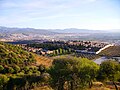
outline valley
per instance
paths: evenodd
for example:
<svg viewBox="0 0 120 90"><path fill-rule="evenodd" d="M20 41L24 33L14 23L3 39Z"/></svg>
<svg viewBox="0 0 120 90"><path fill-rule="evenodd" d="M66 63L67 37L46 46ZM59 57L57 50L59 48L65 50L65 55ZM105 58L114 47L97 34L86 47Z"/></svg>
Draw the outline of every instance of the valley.
<svg viewBox="0 0 120 90"><path fill-rule="evenodd" d="M78 33L77 29L73 28L71 29L57 30L57 32L54 30L49 30L29 28L14 28L0 27L0 83L0 89L3 90L42 90L46 89L51 90L65 90L65 89L69 90L86 89L91 90L91 88L96 90L109 89L113 88L114 90L116 87L116 90L120 88L119 82L120 80L120 71L119 67L120 63L120 35L119 33L115 33L99 31L100 32L96 31L81 29ZM108 84L108 83L112 83L113 84ZM113 77L115 78L111 78L111 76Z"/></svg>

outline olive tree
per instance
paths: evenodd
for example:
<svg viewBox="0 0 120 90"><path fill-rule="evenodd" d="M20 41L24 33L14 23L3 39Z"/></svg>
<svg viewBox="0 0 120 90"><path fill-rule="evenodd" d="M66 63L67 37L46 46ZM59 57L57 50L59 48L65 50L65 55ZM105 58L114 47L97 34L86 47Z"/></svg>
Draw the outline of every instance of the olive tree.
<svg viewBox="0 0 120 90"><path fill-rule="evenodd" d="M4 68L1 64L0 67L0 74L4 69Z"/></svg>
<svg viewBox="0 0 120 90"><path fill-rule="evenodd" d="M63 90L64 89L64 85L66 81L68 84L69 87L69 83L70 85L71 83L70 88L73 90L74 86L73 88L73 82L74 80L75 82L74 77L78 75L75 74L78 72L77 66L79 61L77 58L69 57L62 57L62 56L58 58L53 61L53 64L49 71L50 74L52 79L52 82L56 89L57 88L59 90Z"/></svg>
<svg viewBox="0 0 120 90"><path fill-rule="evenodd" d="M92 85L93 80L95 80L95 78L96 78L98 73L99 67L97 64L92 61L85 58L81 58L83 59L80 59L79 71L79 75L81 82L82 85L83 83L82 87L87 86L89 86L91 89Z"/></svg>
<svg viewBox="0 0 120 90"><path fill-rule="evenodd" d="M101 80L108 80L112 81L115 86L116 90L118 90L118 88L115 82L117 80L120 78L119 76L120 74L120 66L119 68L120 64L119 63L111 60L106 61L102 62L100 66L99 77Z"/></svg>
<svg viewBox="0 0 120 90"><path fill-rule="evenodd" d="M0 90L4 89L5 87L5 86L9 80L9 78L5 75L0 74Z"/></svg>
<svg viewBox="0 0 120 90"><path fill-rule="evenodd" d="M65 85L65 83L67 83L67 87L71 90L74 90L78 88L83 88L85 86L89 85L91 88L92 84L92 81L96 78L99 68L99 66L92 61L91 61L87 59L82 58L70 57L60 57L58 58L53 61L53 65L50 69L49 72L51 76L53 85L55 85L56 86L58 90L63 90Z"/></svg>

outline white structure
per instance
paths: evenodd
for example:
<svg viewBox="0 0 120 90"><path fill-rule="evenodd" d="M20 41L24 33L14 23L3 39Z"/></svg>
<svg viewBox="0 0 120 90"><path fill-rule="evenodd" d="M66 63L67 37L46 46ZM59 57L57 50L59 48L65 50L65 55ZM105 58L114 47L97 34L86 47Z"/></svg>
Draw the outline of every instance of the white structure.
<svg viewBox="0 0 120 90"><path fill-rule="evenodd" d="M98 54L103 50L109 47L114 46L114 44L109 44L107 45L99 50L99 51L96 52L96 54Z"/></svg>

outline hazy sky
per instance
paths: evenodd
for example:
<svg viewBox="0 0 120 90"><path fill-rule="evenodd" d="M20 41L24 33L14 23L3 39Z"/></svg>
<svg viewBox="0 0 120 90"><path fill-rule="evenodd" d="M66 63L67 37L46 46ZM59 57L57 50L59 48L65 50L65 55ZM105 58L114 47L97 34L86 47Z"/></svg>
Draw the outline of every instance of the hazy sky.
<svg viewBox="0 0 120 90"><path fill-rule="evenodd" d="M46 28L54 29L58 28L60 29L67 28L94 29L120 29L120 0L0 0L0 26L15 27L24 27L41 28L48 29Z"/></svg>

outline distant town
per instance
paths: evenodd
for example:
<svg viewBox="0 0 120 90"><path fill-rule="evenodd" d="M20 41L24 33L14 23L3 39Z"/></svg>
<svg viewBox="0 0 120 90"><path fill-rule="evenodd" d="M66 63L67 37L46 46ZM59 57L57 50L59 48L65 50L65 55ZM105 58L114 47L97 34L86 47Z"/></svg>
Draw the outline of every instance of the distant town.
<svg viewBox="0 0 120 90"><path fill-rule="evenodd" d="M92 41L71 41L73 40L69 41L53 41L55 40L47 41L42 41L36 40L38 41L33 43L32 41L30 44L30 42L25 44L25 42L11 42L16 44L17 44L17 45L22 47L24 49L30 52L32 52L36 53L40 55L46 55L53 54L55 50L59 49L63 49L66 50L71 49L72 52L82 53L95 54L96 54L96 52L100 50L100 49L105 47L106 46L110 46L108 45L112 46L113 45L106 42ZM54 47L56 45L57 49L56 47L55 49L50 47Z"/></svg>

